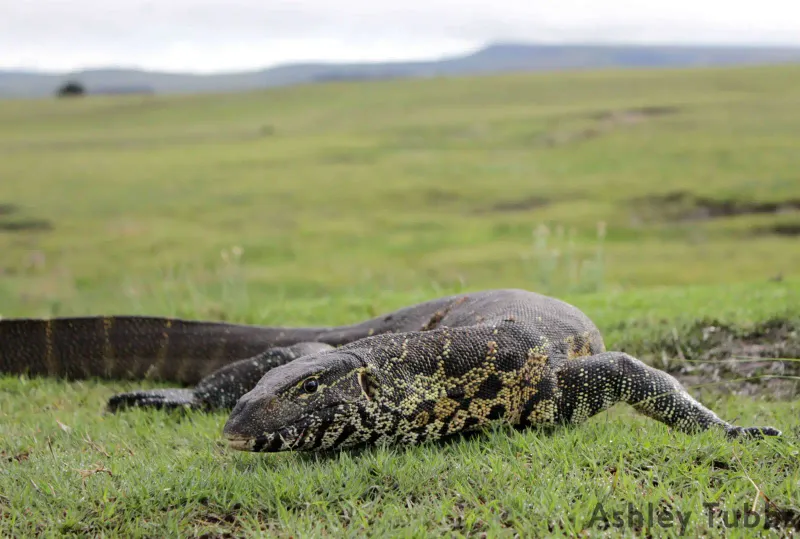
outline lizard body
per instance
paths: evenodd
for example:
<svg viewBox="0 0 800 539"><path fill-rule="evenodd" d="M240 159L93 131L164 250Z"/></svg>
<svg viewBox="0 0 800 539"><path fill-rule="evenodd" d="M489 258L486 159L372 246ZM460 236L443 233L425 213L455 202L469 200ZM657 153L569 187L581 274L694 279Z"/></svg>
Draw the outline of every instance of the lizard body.
<svg viewBox="0 0 800 539"><path fill-rule="evenodd" d="M0 320L0 372L80 378L90 377L167 380L194 387L131 392L113 396L109 401L111 411L128 406L218 408L232 410L223 431L233 448L250 451L319 450L382 441L410 444L479 429L499 420L515 426L577 424L620 401L630 404L639 412L687 433L720 427L731 436L781 435L774 427L734 427L694 399L675 378L621 352L607 352L600 331L584 313L563 301L524 290L508 289L461 294L431 300L348 326L299 328L254 326L150 317L98 317Z"/></svg>

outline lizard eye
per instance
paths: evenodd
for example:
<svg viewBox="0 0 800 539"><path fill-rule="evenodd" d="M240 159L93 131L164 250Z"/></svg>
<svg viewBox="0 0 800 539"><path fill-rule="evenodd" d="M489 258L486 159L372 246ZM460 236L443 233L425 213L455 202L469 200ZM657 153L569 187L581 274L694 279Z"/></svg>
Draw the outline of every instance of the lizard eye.
<svg viewBox="0 0 800 539"><path fill-rule="evenodd" d="M317 390L318 386L318 382L316 378L308 378L303 384L303 388L306 393L313 393Z"/></svg>

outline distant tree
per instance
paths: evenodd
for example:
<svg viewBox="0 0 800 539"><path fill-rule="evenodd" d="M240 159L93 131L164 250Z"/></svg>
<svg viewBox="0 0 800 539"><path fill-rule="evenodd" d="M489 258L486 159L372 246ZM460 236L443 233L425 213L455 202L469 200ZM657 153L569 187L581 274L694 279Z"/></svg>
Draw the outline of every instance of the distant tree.
<svg viewBox="0 0 800 539"><path fill-rule="evenodd" d="M68 81L58 88L57 93L57 97L66 97L81 96L86 93L84 86L80 83L75 81Z"/></svg>

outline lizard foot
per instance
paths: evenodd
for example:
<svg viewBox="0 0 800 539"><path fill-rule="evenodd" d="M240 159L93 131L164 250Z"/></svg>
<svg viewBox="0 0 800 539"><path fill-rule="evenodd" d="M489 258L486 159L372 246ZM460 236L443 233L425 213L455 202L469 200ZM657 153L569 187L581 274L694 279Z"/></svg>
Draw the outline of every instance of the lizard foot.
<svg viewBox="0 0 800 539"><path fill-rule="evenodd" d="M727 430L727 437L732 438L747 437L757 439L761 439L766 436L781 436L782 432L772 427L732 427Z"/></svg>

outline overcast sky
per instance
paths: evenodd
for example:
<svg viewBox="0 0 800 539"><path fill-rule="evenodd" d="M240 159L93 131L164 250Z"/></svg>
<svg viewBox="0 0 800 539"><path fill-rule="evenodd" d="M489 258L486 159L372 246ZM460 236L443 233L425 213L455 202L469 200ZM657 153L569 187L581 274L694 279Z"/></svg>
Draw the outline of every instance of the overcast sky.
<svg viewBox="0 0 800 539"><path fill-rule="evenodd" d="M68 70L88 67L117 66L188 72L211 72L261 68L287 62L311 60L356 61L433 58L468 51L490 41L507 40L558 43L583 42L800 44L800 0L356 0L0 0L0 69Z"/></svg>

